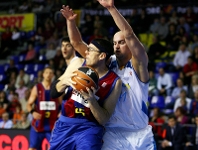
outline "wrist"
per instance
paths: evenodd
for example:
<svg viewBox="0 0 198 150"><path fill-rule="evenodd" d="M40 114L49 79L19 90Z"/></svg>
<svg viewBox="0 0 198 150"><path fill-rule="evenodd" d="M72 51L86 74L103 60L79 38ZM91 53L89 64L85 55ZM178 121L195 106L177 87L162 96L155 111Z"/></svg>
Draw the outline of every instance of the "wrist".
<svg viewBox="0 0 198 150"><path fill-rule="evenodd" d="M35 111L35 109L32 109L29 113L33 114Z"/></svg>
<svg viewBox="0 0 198 150"><path fill-rule="evenodd" d="M115 9L115 6L111 6L107 7L107 10L110 11Z"/></svg>
<svg viewBox="0 0 198 150"><path fill-rule="evenodd" d="M64 81L60 80L57 84L56 86L57 92L64 92L65 88L66 90L67 85L62 82Z"/></svg>

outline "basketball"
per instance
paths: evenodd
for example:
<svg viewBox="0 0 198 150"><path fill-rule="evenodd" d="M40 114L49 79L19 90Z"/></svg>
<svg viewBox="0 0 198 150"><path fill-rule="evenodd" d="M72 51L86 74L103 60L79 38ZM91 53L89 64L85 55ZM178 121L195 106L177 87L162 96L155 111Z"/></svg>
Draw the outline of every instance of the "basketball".
<svg viewBox="0 0 198 150"><path fill-rule="evenodd" d="M80 91L81 89L85 92L87 92L86 87L90 88L90 90L92 86L96 89L98 88L98 84L99 78L98 74L95 69L92 68L88 66L83 66L79 68L77 68L79 69L73 72L77 74L77 75L72 77L71 79L75 82L77 83L73 86L77 89L76 90Z"/></svg>

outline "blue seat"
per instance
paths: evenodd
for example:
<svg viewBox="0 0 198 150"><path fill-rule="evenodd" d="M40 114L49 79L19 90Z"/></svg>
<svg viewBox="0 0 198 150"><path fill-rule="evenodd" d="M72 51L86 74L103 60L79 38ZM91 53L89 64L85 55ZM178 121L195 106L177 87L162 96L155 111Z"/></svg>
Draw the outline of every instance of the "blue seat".
<svg viewBox="0 0 198 150"><path fill-rule="evenodd" d="M0 84L0 91L3 90L5 85L4 84Z"/></svg>
<svg viewBox="0 0 198 150"><path fill-rule="evenodd" d="M175 86L176 84L176 82L179 77L179 72L170 72L172 73L168 73L170 74L172 78L172 82L173 82Z"/></svg>
<svg viewBox="0 0 198 150"><path fill-rule="evenodd" d="M0 74L0 82L6 79L6 75L4 74Z"/></svg>
<svg viewBox="0 0 198 150"><path fill-rule="evenodd" d="M24 41L27 37L27 33L25 31L21 31L20 33L20 37L23 41L24 38Z"/></svg>
<svg viewBox="0 0 198 150"><path fill-rule="evenodd" d="M24 67L24 71L29 74L34 73L34 64L26 64Z"/></svg>
<svg viewBox="0 0 198 150"><path fill-rule="evenodd" d="M38 55L40 52L40 51L42 48L42 47L38 45L34 47L34 49Z"/></svg>
<svg viewBox="0 0 198 150"><path fill-rule="evenodd" d="M39 61L46 61L46 59L45 55L40 55L39 57Z"/></svg>
<svg viewBox="0 0 198 150"><path fill-rule="evenodd" d="M37 72L44 69L45 65L44 67L44 64L35 64L34 67L34 71Z"/></svg>
<svg viewBox="0 0 198 150"><path fill-rule="evenodd" d="M24 65L22 64L18 64L15 66L19 69L18 70L24 69Z"/></svg>
<svg viewBox="0 0 198 150"><path fill-rule="evenodd" d="M165 105L167 105L173 103L174 103L175 99L171 96L166 96L165 99Z"/></svg>
<svg viewBox="0 0 198 150"><path fill-rule="evenodd" d="M5 69L4 65L0 65L0 74L1 74L5 73Z"/></svg>
<svg viewBox="0 0 198 150"><path fill-rule="evenodd" d="M19 56L17 55L15 56L11 56L11 59L16 63L14 64L18 64L19 60Z"/></svg>
<svg viewBox="0 0 198 150"><path fill-rule="evenodd" d="M23 54L19 55L19 62L23 62L25 60L26 54Z"/></svg>
<svg viewBox="0 0 198 150"><path fill-rule="evenodd" d="M159 107L157 108L164 109L165 107L164 97L162 96L153 96L151 100L150 108Z"/></svg>
<svg viewBox="0 0 198 150"><path fill-rule="evenodd" d="M159 70L159 68L164 68L168 65L167 64L166 62L157 62L155 68L155 72L158 72Z"/></svg>
<svg viewBox="0 0 198 150"><path fill-rule="evenodd" d="M32 31L28 31L26 34L27 39L29 39L35 35L35 31L33 29Z"/></svg>
<svg viewBox="0 0 198 150"><path fill-rule="evenodd" d="M30 76L30 80L31 82L34 81L37 76L37 73L31 73Z"/></svg>
<svg viewBox="0 0 198 150"><path fill-rule="evenodd" d="M174 98L170 96L166 96L165 99L165 108L163 112L165 112L163 113L168 115L173 113L173 109L175 101L175 99Z"/></svg>

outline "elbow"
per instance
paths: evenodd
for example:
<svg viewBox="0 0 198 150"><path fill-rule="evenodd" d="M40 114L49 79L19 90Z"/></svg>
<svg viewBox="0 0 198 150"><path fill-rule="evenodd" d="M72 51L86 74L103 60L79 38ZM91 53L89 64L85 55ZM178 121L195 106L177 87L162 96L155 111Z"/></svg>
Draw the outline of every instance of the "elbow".
<svg viewBox="0 0 198 150"><path fill-rule="evenodd" d="M109 121L110 117L109 113L108 115L104 116L106 117L101 117L101 118L97 120L100 125L105 126L105 124Z"/></svg>
<svg viewBox="0 0 198 150"><path fill-rule="evenodd" d="M130 39L134 37L135 35L132 29L130 30L126 30L123 32L126 39Z"/></svg>
<svg viewBox="0 0 198 150"><path fill-rule="evenodd" d="M70 41L73 47L76 48L80 45L81 41L77 41L73 40L75 41L72 40Z"/></svg>
<svg viewBox="0 0 198 150"><path fill-rule="evenodd" d="M98 123L103 126L105 126L105 124L106 124L108 120L98 120Z"/></svg>

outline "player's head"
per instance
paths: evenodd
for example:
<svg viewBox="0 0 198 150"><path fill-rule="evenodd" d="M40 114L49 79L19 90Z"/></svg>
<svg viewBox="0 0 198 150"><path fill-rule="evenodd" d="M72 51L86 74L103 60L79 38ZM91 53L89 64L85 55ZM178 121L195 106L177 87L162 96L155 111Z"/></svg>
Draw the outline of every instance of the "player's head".
<svg viewBox="0 0 198 150"><path fill-rule="evenodd" d="M107 40L103 39L95 39L93 40L92 40L90 44L88 46L86 52L86 59L87 65L92 65L90 64L96 63L100 61L104 61L105 64L106 62L110 57L110 56L114 54L114 52L111 42Z"/></svg>
<svg viewBox="0 0 198 150"><path fill-rule="evenodd" d="M64 59L69 59L74 57L75 55L75 50L71 44L69 38L67 37L63 37L61 41L61 49L62 55Z"/></svg>
<svg viewBox="0 0 198 150"><path fill-rule="evenodd" d="M51 82L53 77L54 77L54 72L52 68L48 67L47 67L43 69L43 80L49 82Z"/></svg>
<svg viewBox="0 0 198 150"><path fill-rule="evenodd" d="M117 58L120 59L126 59L126 57L127 57L131 58L132 56L131 52L129 48L126 43L123 33L120 31L119 31L115 33L113 39L113 44L114 52Z"/></svg>

